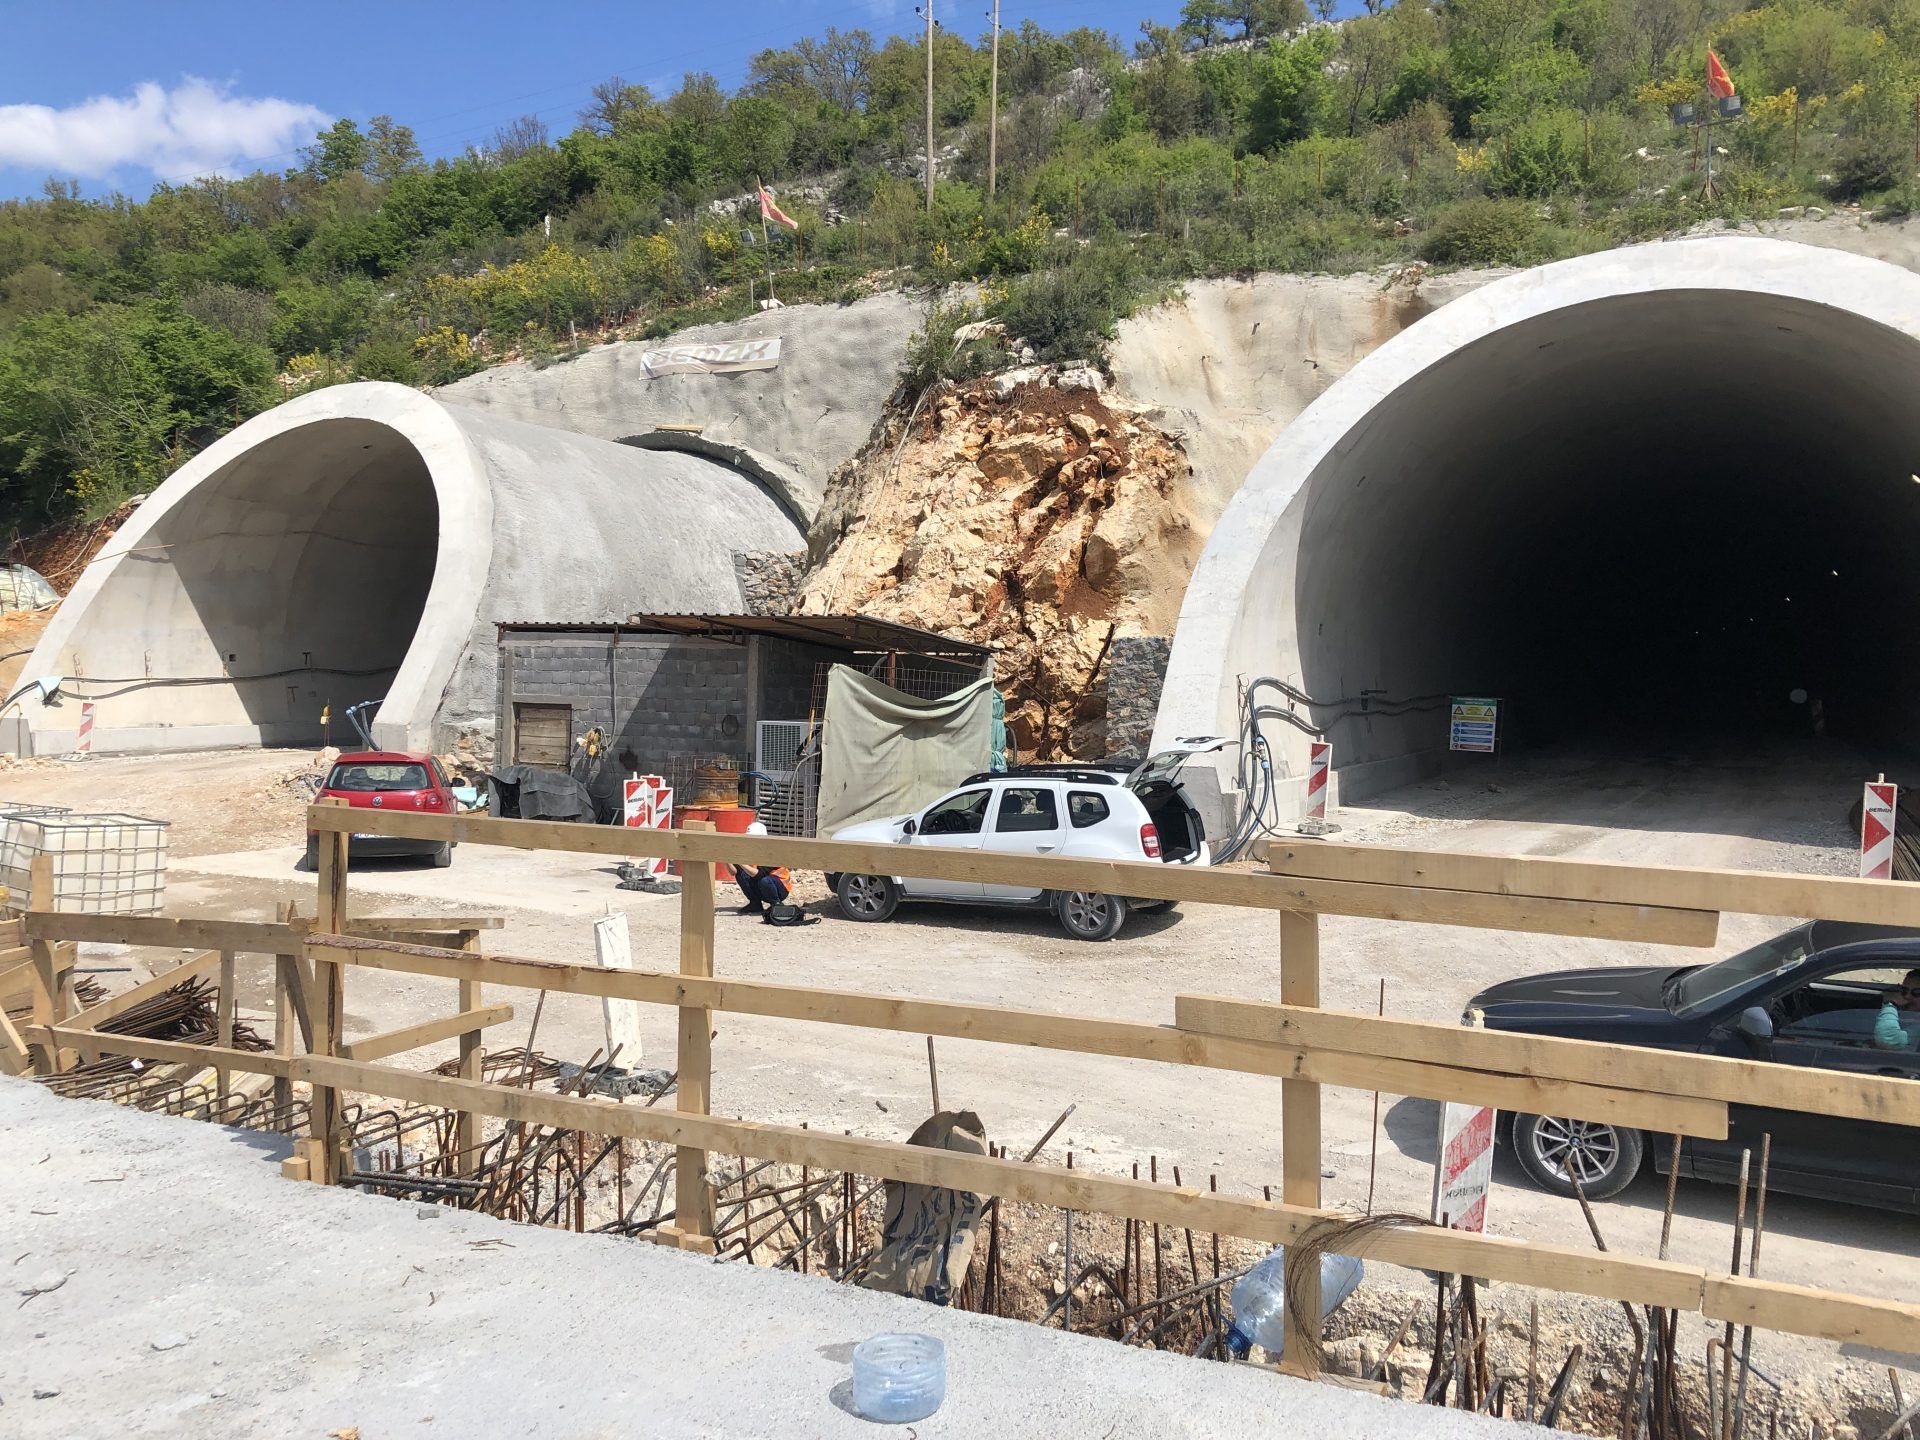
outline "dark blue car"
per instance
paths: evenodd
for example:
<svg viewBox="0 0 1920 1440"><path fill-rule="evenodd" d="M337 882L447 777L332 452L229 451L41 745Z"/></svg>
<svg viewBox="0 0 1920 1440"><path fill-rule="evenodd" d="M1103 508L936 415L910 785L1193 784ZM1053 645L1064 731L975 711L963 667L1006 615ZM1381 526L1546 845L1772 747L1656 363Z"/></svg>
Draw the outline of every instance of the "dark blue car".
<svg viewBox="0 0 1920 1440"><path fill-rule="evenodd" d="M1763 1060L1773 1063L1920 1080L1920 1012L1901 1013L1906 1048L1895 1050L1876 1042L1875 1025L1885 1000L1920 963L1920 931L1821 920L1802 925L1718 963L1703 966L1610 968L1559 972L1504 982L1482 992L1471 1001L1489 1029ZM1685 1139L1680 1161L1682 1175L1733 1182L1743 1148L1758 1156L1763 1134L1772 1134L1770 1189L1907 1211L1920 1211L1920 1132L1893 1124L1731 1104L1727 1140ZM1546 1116L1515 1115L1507 1128L1519 1165L1544 1189L1571 1196L1576 1178L1590 1199L1615 1195L1632 1181L1650 1152L1662 1173L1670 1163L1670 1141L1620 1126Z"/></svg>

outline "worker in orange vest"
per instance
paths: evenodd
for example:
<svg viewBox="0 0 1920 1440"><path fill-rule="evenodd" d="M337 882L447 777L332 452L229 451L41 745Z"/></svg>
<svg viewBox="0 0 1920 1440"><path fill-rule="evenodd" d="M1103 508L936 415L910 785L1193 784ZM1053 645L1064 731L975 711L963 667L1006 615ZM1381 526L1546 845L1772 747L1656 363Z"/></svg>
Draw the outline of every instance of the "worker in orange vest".
<svg viewBox="0 0 1920 1440"><path fill-rule="evenodd" d="M772 914L772 907L783 904L792 890L791 872L785 867L745 865L736 864L731 867L736 881L747 898L747 903L739 908L741 914L761 914L765 920ZM767 836L766 826L757 820L749 825L745 834Z"/></svg>

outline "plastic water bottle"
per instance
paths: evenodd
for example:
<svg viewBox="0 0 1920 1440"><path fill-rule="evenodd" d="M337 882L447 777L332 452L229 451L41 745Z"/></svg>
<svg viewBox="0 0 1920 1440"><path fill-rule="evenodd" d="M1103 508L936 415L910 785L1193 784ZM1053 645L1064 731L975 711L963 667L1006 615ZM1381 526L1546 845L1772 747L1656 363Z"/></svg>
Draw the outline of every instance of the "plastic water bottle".
<svg viewBox="0 0 1920 1440"><path fill-rule="evenodd" d="M920 1420L934 1413L943 1402L946 1388L946 1364L943 1342L932 1337L913 1333L881 1333L857 1345L852 1357L852 1399L855 1410L866 1419L886 1423L904 1423Z"/></svg>
<svg viewBox="0 0 1920 1440"><path fill-rule="evenodd" d="M1285 1335L1285 1250L1279 1246L1236 1282L1232 1292L1233 1322L1226 1339L1234 1356L1244 1358L1255 1342L1275 1356L1281 1353ZM1362 1262L1354 1256L1328 1252L1321 1259L1320 1288L1321 1321L1339 1307L1357 1288L1364 1274Z"/></svg>

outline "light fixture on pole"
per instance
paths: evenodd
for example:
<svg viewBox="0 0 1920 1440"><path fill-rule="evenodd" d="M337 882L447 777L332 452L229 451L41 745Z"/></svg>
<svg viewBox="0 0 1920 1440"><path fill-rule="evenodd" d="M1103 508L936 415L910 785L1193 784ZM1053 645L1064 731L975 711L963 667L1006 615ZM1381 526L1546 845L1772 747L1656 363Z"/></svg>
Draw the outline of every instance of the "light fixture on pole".
<svg viewBox="0 0 1920 1440"><path fill-rule="evenodd" d="M1713 146L1710 131L1715 126L1735 122L1742 118L1743 106L1727 70L1715 52L1707 51L1707 89L1714 103L1712 115L1701 116L1691 102L1679 102L1669 107L1670 120L1676 127L1693 129L1704 159L1704 177L1701 194L1704 201L1712 201L1718 192L1713 171Z"/></svg>

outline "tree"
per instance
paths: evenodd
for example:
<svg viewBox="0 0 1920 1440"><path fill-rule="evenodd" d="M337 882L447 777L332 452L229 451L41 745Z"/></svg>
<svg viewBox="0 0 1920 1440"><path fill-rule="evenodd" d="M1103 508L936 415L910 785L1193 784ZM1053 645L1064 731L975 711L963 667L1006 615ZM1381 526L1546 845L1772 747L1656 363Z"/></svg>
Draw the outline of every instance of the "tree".
<svg viewBox="0 0 1920 1440"><path fill-rule="evenodd" d="M800 94L842 110L855 110L867 102L874 46L871 35L862 29L844 32L830 26L820 41L805 37L789 49L760 51L750 63L745 88L750 93L769 96L796 96Z"/></svg>
<svg viewBox="0 0 1920 1440"><path fill-rule="evenodd" d="M549 146L549 134L546 124L536 115L528 114L519 117L496 130L488 149L489 156L497 163L508 164Z"/></svg>
<svg viewBox="0 0 1920 1440"><path fill-rule="evenodd" d="M1181 32L1208 46L1215 43L1217 37L1252 40L1282 36L1302 29L1309 19L1306 0L1188 0L1182 11ZM1237 27L1238 35L1227 35L1227 27Z"/></svg>
<svg viewBox="0 0 1920 1440"><path fill-rule="evenodd" d="M629 84L616 74L591 89L592 102L578 113L581 124L593 133L606 136L615 136L643 122L655 108L652 93L643 85Z"/></svg>
<svg viewBox="0 0 1920 1440"><path fill-rule="evenodd" d="M307 173L323 181L336 181L364 171L369 161L370 152L367 138L351 118L342 118L316 136L315 143L301 151Z"/></svg>
<svg viewBox="0 0 1920 1440"><path fill-rule="evenodd" d="M1274 41L1260 58L1248 114L1248 148L1262 152L1321 132L1333 94L1325 69L1338 39L1332 29L1320 27L1290 42Z"/></svg>
<svg viewBox="0 0 1920 1440"><path fill-rule="evenodd" d="M391 115L375 115L370 121L366 139L369 154L363 169L369 178L381 183L390 182L407 171L420 168L423 156L410 126L396 123Z"/></svg>
<svg viewBox="0 0 1920 1440"><path fill-rule="evenodd" d="M1186 0L1181 13L1180 32L1190 36L1202 45L1214 45L1223 32L1230 7L1230 0Z"/></svg>
<svg viewBox="0 0 1920 1440"><path fill-rule="evenodd" d="M1134 75L1132 100L1142 119L1160 140L1171 140L1195 131L1206 108L1207 96L1191 64L1179 51L1176 31L1147 22L1142 25L1143 39L1135 44L1141 58Z"/></svg>
<svg viewBox="0 0 1920 1440"><path fill-rule="evenodd" d="M681 86L663 105L670 120L703 129L719 125L724 115L727 103L726 95L712 74L705 72L688 72L683 77Z"/></svg>

